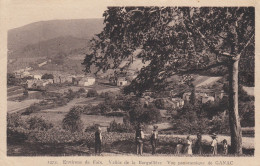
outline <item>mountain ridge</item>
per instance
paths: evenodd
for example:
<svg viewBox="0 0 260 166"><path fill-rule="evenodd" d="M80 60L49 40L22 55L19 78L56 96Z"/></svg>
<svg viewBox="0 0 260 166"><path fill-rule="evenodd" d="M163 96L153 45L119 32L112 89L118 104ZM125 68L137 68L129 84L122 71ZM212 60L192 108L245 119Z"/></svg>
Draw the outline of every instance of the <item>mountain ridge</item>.
<svg viewBox="0 0 260 166"><path fill-rule="evenodd" d="M53 20L36 22L22 26L22 27L15 28L8 31L8 49L12 51L15 51L21 49L26 46L31 44L35 44L42 41L46 41L57 37L64 36L71 36L80 38L89 39L102 30L104 26L103 23L103 19L101 18L99 19L83 19L61 20Z"/></svg>

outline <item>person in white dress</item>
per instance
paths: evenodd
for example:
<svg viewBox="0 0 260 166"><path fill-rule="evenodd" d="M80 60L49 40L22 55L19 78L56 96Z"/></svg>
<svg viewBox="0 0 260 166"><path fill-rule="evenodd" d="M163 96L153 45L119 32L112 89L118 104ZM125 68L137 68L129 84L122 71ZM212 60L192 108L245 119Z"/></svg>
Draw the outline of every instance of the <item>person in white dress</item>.
<svg viewBox="0 0 260 166"><path fill-rule="evenodd" d="M189 135L188 137L187 135L187 151L188 155L192 155L192 142Z"/></svg>

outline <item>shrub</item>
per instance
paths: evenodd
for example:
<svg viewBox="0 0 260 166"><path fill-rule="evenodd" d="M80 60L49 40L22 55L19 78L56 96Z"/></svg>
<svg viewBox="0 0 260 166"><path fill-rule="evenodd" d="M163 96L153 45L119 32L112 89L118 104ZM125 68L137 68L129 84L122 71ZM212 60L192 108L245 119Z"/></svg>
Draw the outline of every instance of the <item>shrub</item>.
<svg viewBox="0 0 260 166"><path fill-rule="evenodd" d="M80 93L85 93L87 91L83 88L81 88L77 91Z"/></svg>
<svg viewBox="0 0 260 166"><path fill-rule="evenodd" d="M81 112L83 111L81 107L80 107L74 106L76 107L72 107L68 113L68 115L67 113L64 119L63 118L62 125L63 129L67 130L71 132L77 132L82 131L83 127L83 123L81 119Z"/></svg>
<svg viewBox="0 0 260 166"><path fill-rule="evenodd" d="M115 120L111 122L109 128L108 127L108 132L114 132L125 133L129 133L134 132L134 127L128 123L123 123L125 124L117 123Z"/></svg>
<svg viewBox="0 0 260 166"><path fill-rule="evenodd" d="M165 107L165 103L163 99L157 99L154 101L154 105L159 109L164 109Z"/></svg>
<svg viewBox="0 0 260 166"><path fill-rule="evenodd" d="M87 126L85 130L85 132L95 132L97 129L99 125L97 124L92 124L94 125Z"/></svg>
<svg viewBox="0 0 260 166"><path fill-rule="evenodd" d="M54 76L51 74L46 73L40 78L43 79L54 79Z"/></svg>
<svg viewBox="0 0 260 166"><path fill-rule="evenodd" d="M88 89L87 97L97 97L98 95L97 91L94 89L90 89L89 91Z"/></svg>
<svg viewBox="0 0 260 166"><path fill-rule="evenodd" d="M53 124L46 122L46 120L40 117L34 116L35 117L31 117L27 122L29 125L29 129L32 130L48 130L52 128L53 126Z"/></svg>
<svg viewBox="0 0 260 166"><path fill-rule="evenodd" d="M7 117L7 127L10 128L18 127L27 128L28 125L27 124L23 119L22 121L21 115L17 113L15 113L9 114L8 112Z"/></svg>
<svg viewBox="0 0 260 166"><path fill-rule="evenodd" d="M213 117L209 124L210 129L210 133L217 133L228 134L230 133L229 126L229 119L228 115L225 114L225 112L214 116Z"/></svg>
<svg viewBox="0 0 260 166"><path fill-rule="evenodd" d="M8 112L7 117L7 143L10 144L14 144L22 142L26 140L29 132L28 133L27 127L28 129L28 124L21 118L20 114L16 113L10 114Z"/></svg>
<svg viewBox="0 0 260 166"><path fill-rule="evenodd" d="M139 106L138 106L129 111L129 120L132 124L141 123L146 123L159 122L161 119L161 115L158 109L154 108L149 106L146 108Z"/></svg>
<svg viewBox="0 0 260 166"><path fill-rule="evenodd" d="M29 114L37 112L41 110L40 106L38 104L34 104L30 106L31 107L26 108L25 112L22 113L22 115L31 115Z"/></svg>
<svg viewBox="0 0 260 166"><path fill-rule="evenodd" d="M200 105L193 105L188 103L186 104L185 104L183 108L179 110L178 114L177 115L174 119L174 128L176 133L189 134L196 134L197 132L201 132L208 133L210 129L209 124L209 120L205 114L204 112L201 112L202 110Z"/></svg>

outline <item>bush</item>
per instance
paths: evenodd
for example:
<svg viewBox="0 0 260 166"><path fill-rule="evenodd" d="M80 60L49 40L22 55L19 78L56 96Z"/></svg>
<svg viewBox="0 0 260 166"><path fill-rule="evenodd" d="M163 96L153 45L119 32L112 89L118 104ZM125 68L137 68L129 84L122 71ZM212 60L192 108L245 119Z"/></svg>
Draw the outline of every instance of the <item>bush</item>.
<svg viewBox="0 0 260 166"><path fill-rule="evenodd" d="M95 132L97 129L99 125L97 124L92 124L94 125L88 126L86 127L85 132Z"/></svg>
<svg viewBox="0 0 260 166"><path fill-rule="evenodd" d="M145 108L143 107L138 106L134 108L129 112L129 120L132 124L141 123L146 123L159 122L161 119L161 115L158 109L148 106L148 108Z"/></svg>
<svg viewBox="0 0 260 166"><path fill-rule="evenodd" d="M94 89L90 89L89 91L88 89L87 97L97 97L98 95L97 91Z"/></svg>
<svg viewBox="0 0 260 166"><path fill-rule="evenodd" d="M15 113L9 114L8 112L7 117L7 127L10 128L20 127L24 128L28 128L28 126L26 122L27 121L22 120L21 115L17 113Z"/></svg>
<svg viewBox="0 0 260 166"><path fill-rule="evenodd" d="M51 74L46 73L40 78L43 79L54 79L54 76Z"/></svg>
<svg viewBox="0 0 260 166"><path fill-rule="evenodd" d="M80 107L74 106L76 107L71 108L68 114L67 113L64 119L63 118L62 125L63 129L67 130L71 132L77 132L82 131L83 127L83 123L81 119L82 108Z"/></svg>
<svg viewBox="0 0 260 166"><path fill-rule="evenodd" d="M28 124L21 118L20 114L16 113L10 114L8 112L7 117L7 143L10 144L14 144L23 142L27 139L28 133L29 133L27 129L28 129Z"/></svg>
<svg viewBox="0 0 260 166"><path fill-rule="evenodd" d="M195 134L198 132L204 133L208 133L210 129L209 124L209 120L204 112L202 112L201 105L193 105L188 103L186 104L185 104L183 108L179 110L179 111L176 117L174 117L174 128L176 133L187 134Z"/></svg>
<svg viewBox="0 0 260 166"><path fill-rule="evenodd" d="M31 115L29 114L37 112L41 110L40 106L38 104L34 104L30 106L31 107L26 108L25 112L22 113L22 115Z"/></svg>
<svg viewBox="0 0 260 166"><path fill-rule="evenodd" d="M29 129L32 130L48 130L52 128L53 126L53 124L46 122L46 120L40 117L34 116L35 117L31 117L27 122L29 125Z"/></svg>
<svg viewBox="0 0 260 166"><path fill-rule="evenodd" d="M128 123L123 123L125 124L117 123L115 120L111 122L109 128L108 127L108 132L114 132L125 133L129 133L134 132L134 127Z"/></svg>
<svg viewBox="0 0 260 166"><path fill-rule="evenodd" d="M157 99L154 101L154 105L159 109L165 109L165 103L163 99Z"/></svg>
<svg viewBox="0 0 260 166"><path fill-rule="evenodd" d="M80 88L78 91L78 93L85 93L87 91L83 88Z"/></svg>

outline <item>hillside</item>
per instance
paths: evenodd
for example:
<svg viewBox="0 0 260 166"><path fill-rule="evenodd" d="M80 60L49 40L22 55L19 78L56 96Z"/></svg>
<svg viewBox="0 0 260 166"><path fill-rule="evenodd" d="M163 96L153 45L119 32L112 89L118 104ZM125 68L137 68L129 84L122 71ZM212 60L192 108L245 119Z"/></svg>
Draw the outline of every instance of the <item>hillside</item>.
<svg viewBox="0 0 260 166"><path fill-rule="evenodd" d="M9 30L8 33L8 49L12 51L15 51L23 48L29 45L35 44L42 41L46 41L52 39L63 36L70 36L78 38L89 39L95 34L100 33L103 27L103 19L76 19L74 20L59 20L43 21L30 24L17 28Z"/></svg>
<svg viewBox="0 0 260 166"><path fill-rule="evenodd" d="M27 46L23 48L13 52L9 57L10 58L24 58L43 57L50 57L50 58L55 56L59 53L66 54L66 55L70 54L76 50L80 49L85 49L86 52L87 48L88 45L89 41L90 40L86 39L78 38L70 36L62 36L60 37L54 38L46 41L42 41L35 44L27 45Z"/></svg>
<svg viewBox="0 0 260 166"><path fill-rule="evenodd" d="M103 27L103 19L81 19L77 20L55 20L38 22L30 24L14 29L8 31L8 72L9 72L30 66L34 66L41 62L45 60L55 59L59 59L60 56L63 56L65 65L75 69L75 72L82 71L82 67L81 63L85 53L87 53L89 46L89 41L93 36L101 31ZM54 66L55 64L48 69L53 70L64 70L59 66ZM79 55L81 56L80 60L76 59L69 61L69 57L77 56Z"/></svg>

